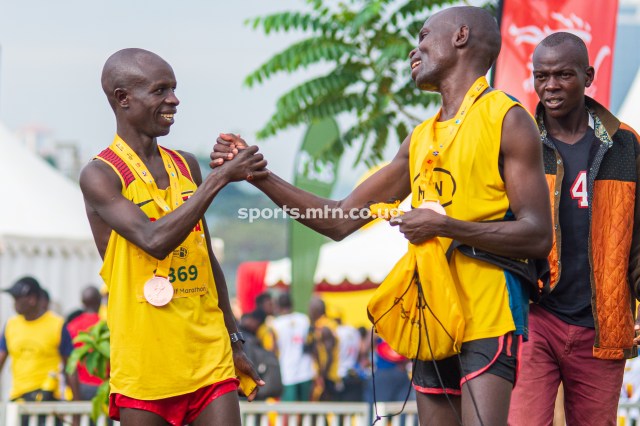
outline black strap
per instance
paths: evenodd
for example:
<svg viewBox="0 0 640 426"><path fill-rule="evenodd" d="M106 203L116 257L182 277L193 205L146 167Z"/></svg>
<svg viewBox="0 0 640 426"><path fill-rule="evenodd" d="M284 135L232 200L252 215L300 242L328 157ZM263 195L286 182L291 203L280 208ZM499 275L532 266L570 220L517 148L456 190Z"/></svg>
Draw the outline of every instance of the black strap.
<svg viewBox="0 0 640 426"><path fill-rule="evenodd" d="M550 267L547 259L521 259L508 257L499 255L464 244L457 240L453 240L446 253L447 260L450 261L451 257L456 249L463 254L469 257L476 259L498 266L514 274L529 289L529 296L532 301L537 303L549 292L550 280Z"/></svg>

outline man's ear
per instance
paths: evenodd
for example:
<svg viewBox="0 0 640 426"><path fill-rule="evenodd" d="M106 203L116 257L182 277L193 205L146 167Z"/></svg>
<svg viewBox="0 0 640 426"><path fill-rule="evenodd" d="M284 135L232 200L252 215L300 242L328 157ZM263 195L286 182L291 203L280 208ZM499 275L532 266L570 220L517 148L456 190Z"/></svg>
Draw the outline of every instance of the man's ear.
<svg viewBox="0 0 640 426"><path fill-rule="evenodd" d="M454 36L453 43L455 47L462 47L466 45L468 43L469 39L470 31L468 26L467 25L463 25L455 32Z"/></svg>
<svg viewBox="0 0 640 426"><path fill-rule="evenodd" d="M123 108L128 108L128 94L126 89L120 88L118 88L114 90L114 97L118 105Z"/></svg>
<svg viewBox="0 0 640 426"><path fill-rule="evenodd" d="M585 70L586 77L585 82L585 87L590 87L595 77L595 72L594 67L590 66L588 66Z"/></svg>

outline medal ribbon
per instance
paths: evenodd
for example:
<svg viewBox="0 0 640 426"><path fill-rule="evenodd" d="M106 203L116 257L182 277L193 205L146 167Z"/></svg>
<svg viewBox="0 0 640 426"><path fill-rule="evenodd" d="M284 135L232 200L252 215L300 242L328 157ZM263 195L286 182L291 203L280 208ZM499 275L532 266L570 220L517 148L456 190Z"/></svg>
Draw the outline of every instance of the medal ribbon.
<svg viewBox="0 0 640 426"><path fill-rule="evenodd" d="M475 101L489 86L485 77L481 75L473 84L467 92L455 116L451 121L454 121L448 128L448 132L442 141L441 139L435 148L433 144L435 141L435 126L442 112L441 108L428 126L426 138L428 143L432 143L422 163L422 170L424 170L424 175L421 180L425 184L430 185L437 158L440 155L449 147L455 138L467 114L466 114Z"/></svg>
<svg viewBox="0 0 640 426"><path fill-rule="evenodd" d="M177 168L171 156L158 147L160 153L168 175L170 184L170 194L171 204L170 206L162 196L154 178L145 165L134 151L117 134L112 144L112 148L123 160L139 177L146 186L151 196L157 205L165 212L169 212L180 206L182 201ZM167 278L172 260L173 252L171 252L163 259L158 261L155 276Z"/></svg>

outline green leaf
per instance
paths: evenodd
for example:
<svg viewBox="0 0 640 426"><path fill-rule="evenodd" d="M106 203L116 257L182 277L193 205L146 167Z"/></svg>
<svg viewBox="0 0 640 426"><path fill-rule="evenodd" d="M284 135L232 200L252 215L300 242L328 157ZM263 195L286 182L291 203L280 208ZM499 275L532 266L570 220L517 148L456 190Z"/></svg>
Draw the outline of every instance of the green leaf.
<svg viewBox="0 0 640 426"><path fill-rule="evenodd" d="M439 94L421 92L411 79L408 54L415 47L419 30L431 13L446 4L455 3L450 0L345 0L335 2L327 0L305 0L306 10L282 12L250 20L246 23L267 33L274 31L311 31L313 36L295 43L269 59L245 78L244 84L249 87L267 82L277 73L294 73L309 66L322 63L332 65L331 71L324 75L311 77L284 93L277 101L275 111L256 136L261 139L272 136L285 129L327 117L344 117L355 123L342 134L338 141L318 155L322 157L339 155L347 146L356 146L358 150L357 162L372 164L380 160L389 141L396 137L401 141L410 133L411 128L428 117L426 112L429 107L440 102Z"/></svg>
<svg viewBox="0 0 640 426"><path fill-rule="evenodd" d="M99 361L98 361L102 356L103 355L98 352L89 352L85 358L85 364L87 369L90 374L95 374L97 366Z"/></svg>
<svg viewBox="0 0 640 426"><path fill-rule="evenodd" d="M296 12L282 12L246 20L245 24L251 26L254 30L261 26L267 35L272 32L285 31L292 29L305 31L310 30L319 31L325 34L330 33L336 29L335 25L320 16L314 16L308 13Z"/></svg>
<svg viewBox="0 0 640 426"><path fill-rule="evenodd" d="M345 57L353 55L356 53L355 47L339 40L322 37L313 37L294 44L288 48L274 56L246 78L244 84L251 88L255 83L259 83L279 72L284 71L290 73L302 68L322 61L331 62L336 62Z"/></svg>
<svg viewBox="0 0 640 426"><path fill-rule="evenodd" d="M110 389L108 380L106 380L97 388L96 394L92 400L92 404L91 419L96 423L101 416L108 414L109 394Z"/></svg>
<svg viewBox="0 0 640 426"><path fill-rule="evenodd" d="M364 68L364 64L354 63L350 63L343 67L336 68L327 75L312 79L301 84L283 95L277 100L277 108L303 108L309 105L318 98L328 96L334 93L339 93L344 91L348 86L361 81L360 71Z"/></svg>
<svg viewBox="0 0 640 426"><path fill-rule="evenodd" d="M91 346L93 346L95 342L95 338L90 334L84 331L82 331L73 339L73 343L82 343Z"/></svg>
<svg viewBox="0 0 640 426"><path fill-rule="evenodd" d="M110 343L108 340L104 340L97 343L96 347L97 351L104 357L108 359L110 358Z"/></svg>
<svg viewBox="0 0 640 426"><path fill-rule="evenodd" d="M351 29L351 34L355 34L362 30L363 27L371 27L373 22L380 19L380 12L382 9L382 5L380 1L371 1L366 3L364 7L355 15L351 21L350 25Z"/></svg>

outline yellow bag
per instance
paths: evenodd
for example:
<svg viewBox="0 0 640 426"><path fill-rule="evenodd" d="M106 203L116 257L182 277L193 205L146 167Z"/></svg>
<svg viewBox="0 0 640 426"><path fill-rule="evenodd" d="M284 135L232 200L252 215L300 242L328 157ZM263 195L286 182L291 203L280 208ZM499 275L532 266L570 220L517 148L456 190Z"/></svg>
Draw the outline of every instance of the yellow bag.
<svg viewBox="0 0 640 426"><path fill-rule="evenodd" d="M383 339L397 352L410 359L431 360L440 360L454 355L460 352L465 326L460 303L445 254L439 239L435 238L418 245L409 244L408 252L401 258L375 292L368 305L368 315L378 335Z"/></svg>

